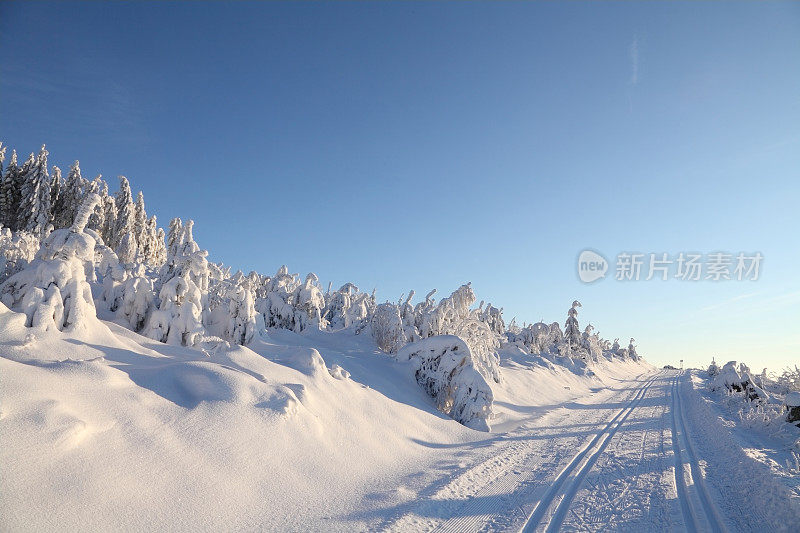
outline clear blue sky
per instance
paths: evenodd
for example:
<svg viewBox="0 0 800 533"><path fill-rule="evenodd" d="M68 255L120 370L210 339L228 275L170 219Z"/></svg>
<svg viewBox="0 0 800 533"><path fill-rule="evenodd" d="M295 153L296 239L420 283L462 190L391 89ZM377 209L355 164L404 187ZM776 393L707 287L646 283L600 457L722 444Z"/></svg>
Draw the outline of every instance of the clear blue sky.
<svg viewBox="0 0 800 533"><path fill-rule="evenodd" d="M607 338L636 336L640 351L654 363L740 359L756 367L800 363L800 184L800 4L642 3L476 3L194 3L1 3L0 8L0 139L26 153L47 142L52 162L65 167L76 157L89 177L101 172L116 188L116 174L126 174L164 226L173 215L196 220L196 240L219 262L272 274L283 262L300 274L312 271L337 285L349 281L393 300L412 287L420 297L435 286L442 295L471 280L478 296L505 308L506 319L562 321L573 298L584 302L579 321L592 321ZM620 282L608 279L586 286L576 279L575 256L588 246L613 259L618 252L759 251L766 257L757 282Z"/></svg>

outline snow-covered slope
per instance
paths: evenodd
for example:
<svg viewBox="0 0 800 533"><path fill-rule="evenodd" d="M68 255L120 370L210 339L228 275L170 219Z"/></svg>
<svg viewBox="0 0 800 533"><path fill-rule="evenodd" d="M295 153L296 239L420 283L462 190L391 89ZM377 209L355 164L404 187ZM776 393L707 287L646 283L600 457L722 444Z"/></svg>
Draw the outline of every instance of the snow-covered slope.
<svg viewBox="0 0 800 533"><path fill-rule="evenodd" d="M167 345L139 335L115 323L101 320L98 327L72 334L55 331L31 335L23 314L0 311L0 468L2 525L6 530L101 530L173 528L180 529L342 529L372 526L381 520L368 512L393 499L409 498L402 488L411 473L441 469L450 457L449 446L485 440L487 434L471 430L442 414L415 381L409 365L379 352L370 338L345 333L311 332L302 336L285 330L272 330L267 340L258 340L249 347L205 344L201 349ZM497 407L493 423L504 432L556 404L651 369L646 363L628 361L597 365L595 376L579 376L564 368L527 362L521 353L503 355L504 384L494 386Z"/></svg>

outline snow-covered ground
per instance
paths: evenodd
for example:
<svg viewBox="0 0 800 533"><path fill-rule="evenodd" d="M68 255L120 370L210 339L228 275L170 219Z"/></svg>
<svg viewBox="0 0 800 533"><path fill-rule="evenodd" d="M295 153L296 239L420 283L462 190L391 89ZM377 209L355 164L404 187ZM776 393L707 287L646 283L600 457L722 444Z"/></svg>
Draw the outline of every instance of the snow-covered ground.
<svg viewBox="0 0 800 533"><path fill-rule="evenodd" d="M471 430L441 413L417 384L408 365L377 350L371 337L321 331L299 334L273 329L265 341L257 339L248 347L205 344L202 350L160 343L106 320L99 327L74 333L54 331L31 337L22 314L3 311L0 317L0 529L7 531L216 530L430 530L457 531L526 529L791 530L799 523L798 501L770 469L747 453L684 373L657 370L643 361L615 360L592 364L592 371L583 376L512 349L501 350L502 384L494 384L492 433Z"/></svg>

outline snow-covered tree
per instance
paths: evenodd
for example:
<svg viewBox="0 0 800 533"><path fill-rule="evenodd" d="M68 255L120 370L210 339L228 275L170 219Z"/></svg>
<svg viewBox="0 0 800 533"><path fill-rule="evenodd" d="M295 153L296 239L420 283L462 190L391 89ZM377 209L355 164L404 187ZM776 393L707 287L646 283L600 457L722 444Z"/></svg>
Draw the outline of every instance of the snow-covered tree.
<svg viewBox="0 0 800 533"><path fill-rule="evenodd" d="M114 197L110 195L107 183L103 181L100 195L102 200L102 228L100 233L106 245L113 249L116 236L117 218L117 209Z"/></svg>
<svg viewBox="0 0 800 533"><path fill-rule="evenodd" d="M120 186L114 200L116 209L116 224L112 239L108 244L115 250L122 262L131 263L135 257L138 250L138 245L135 232L136 222L136 208L133 200L129 182L125 176L119 176Z"/></svg>
<svg viewBox="0 0 800 533"><path fill-rule="evenodd" d="M324 297L320 289L317 276L313 273L309 273L304 282L296 288L292 296L292 302L295 308L293 330L299 332L309 328L317 328L324 327L324 322L322 318L322 311L325 305Z"/></svg>
<svg viewBox="0 0 800 533"><path fill-rule="evenodd" d="M23 167L21 197L19 209L17 213L17 228L25 230L40 236L45 234L49 226L51 209L50 201L51 195L51 183L48 168L48 153L44 145L38 155L31 154Z"/></svg>
<svg viewBox="0 0 800 533"><path fill-rule="evenodd" d="M263 288L264 296L257 301L257 309L264 317L266 326L287 329L294 329L295 321L295 310L291 300L299 284L297 274L289 274L287 265L283 265L278 270L274 277L268 278Z"/></svg>
<svg viewBox="0 0 800 533"><path fill-rule="evenodd" d="M98 174L98 176L90 182L85 180L85 194L97 194L100 196L101 200L100 204L96 207L90 217L87 227L101 236L104 224L103 191L104 189L107 193L107 185ZM65 187L69 188L69 179ZM69 192L70 196L75 192Z"/></svg>
<svg viewBox="0 0 800 533"><path fill-rule="evenodd" d="M88 183L81 175L79 161L75 161L72 165L59 195L53 207L53 223L55 228L71 227L77 211L85 195L90 192L95 192L99 194L100 190L91 191L87 190ZM90 222L88 227L95 229Z"/></svg>
<svg viewBox="0 0 800 533"><path fill-rule="evenodd" d="M143 261L148 262L145 250L148 246L147 240L148 236L147 231L147 223L148 223L143 194L140 190L137 195L137 197L134 208L134 228L133 233L136 239L138 246L138 254L142 257Z"/></svg>
<svg viewBox="0 0 800 533"><path fill-rule="evenodd" d="M634 344L635 340L634 338L631 338L629 342L628 351L628 356L634 360L639 360L640 358L638 355Z"/></svg>
<svg viewBox="0 0 800 533"><path fill-rule="evenodd" d="M49 222L56 229L55 222L56 211L61 193L61 190L63 186L63 182L60 168L57 166L53 166L50 188L50 213ZM65 227L72 224L65 224Z"/></svg>
<svg viewBox="0 0 800 533"><path fill-rule="evenodd" d="M407 341L399 308L396 304L387 302L377 305L371 320L371 331L376 343L381 350L387 353L393 354L397 352Z"/></svg>
<svg viewBox="0 0 800 533"><path fill-rule="evenodd" d="M174 253L168 257L159 274L157 289L160 302L159 307L150 314L144 333L148 337L173 344L193 345L202 337L204 330L202 323L202 314L207 302L210 272L207 258L208 252L199 248L192 235L193 220L187 220L186 225L180 224L180 235L176 234L172 249Z"/></svg>
<svg viewBox="0 0 800 533"><path fill-rule="evenodd" d="M578 313L577 308L581 306L579 301L575 300L568 312L568 317L565 324L564 336L564 340L571 348L580 346L581 342L581 334L577 318Z"/></svg>
<svg viewBox="0 0 800 533"><path fill-rule="evenodd" d="M43 243L35 261L22 271L9 278L0 287L0 300L11 309L26 313L26 326L44 329L73 330L86 327L89 322L97 319L90 286L87 281L87 272L93 272L95 240L90 234L84 231L90 213L100 199L95 194L86 198L72 227L53 231Z"/></svg>
<svg viewBox="0 0 800 533"><path fill-rule="evenodd" d="M167 255L165 243L165 234L163 228L157 228L156 239L154 243L152 255L153 259L151 263L155 266L162 266L166 261ZM152 218L155 224L155 214Z"/></svg>
<svg viewBox="0 0 800 533"><path fill-rule="evenodd" d="M228 293L229 301L229 317L226 332L226 338L231 342L242 345L248 344L254 337L257 331L257 315L253 295L247 284L238 284L232 287Z"/></svg>

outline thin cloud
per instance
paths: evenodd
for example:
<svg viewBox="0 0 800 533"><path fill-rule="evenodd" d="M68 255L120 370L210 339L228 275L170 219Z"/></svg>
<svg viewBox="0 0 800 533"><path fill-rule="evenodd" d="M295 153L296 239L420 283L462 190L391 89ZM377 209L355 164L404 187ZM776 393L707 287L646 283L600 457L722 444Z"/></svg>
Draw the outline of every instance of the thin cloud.
<svg viewBox="0 0 800 533"><path fill-rule="evenodd" d="M701 308L701 312L706 312L714 309L726 307L735 302L762 294L762 292L754 292L736 296L727 300L720 302Z"/></svg>
<svg viewBox="0 0 800 533"><path fill-rule="evenodd" d="M635 35L629 47L629 55L631 66L631 70L630 83L633 85L637 85L639 81L639 66L640 60L639 39L638 35Z"/></svg>

